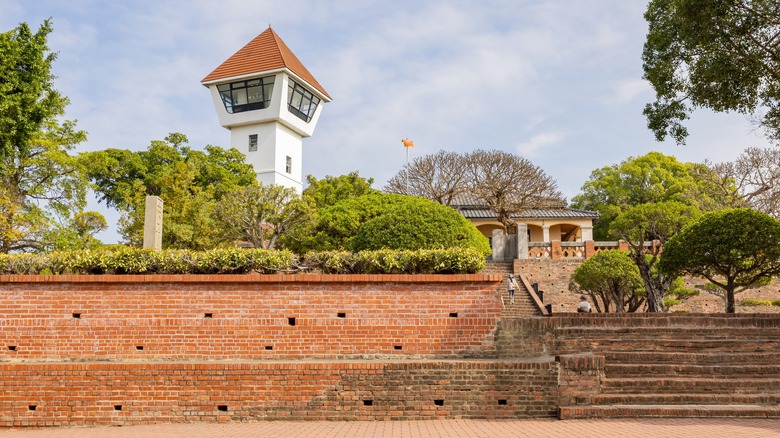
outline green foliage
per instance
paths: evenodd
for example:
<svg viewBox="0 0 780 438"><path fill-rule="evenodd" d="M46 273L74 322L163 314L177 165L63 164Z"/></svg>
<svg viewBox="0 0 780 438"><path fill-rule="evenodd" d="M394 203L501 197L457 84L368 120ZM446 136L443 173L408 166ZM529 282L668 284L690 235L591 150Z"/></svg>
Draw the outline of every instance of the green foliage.
<svg viewBox="0 0 780 438"><path fill-rule="evenodd" d="M163 248L196 249L213 248L225 243L221 233L221 228L215 217L218 203L222 196L235 189L255 185L255 175L251 166L245 163L243 154L235 149L225 150L215 146L206 146L205 151L195 150L187 146L187 138L182 134L172 133L163 141L152 141L147 150L134 152L120 149L109 149L102 151L83 153L79 158L101 201L121 211L120 232L130 245L141 246L143 239L143 226L146 195L159 196L164 202Z"/></svg>
<svg viewBox="0 0 780 438"><path fill-rule="evenodd" d="M644 302L644 291L642 279L636 266L625 251L610 250L600 252L576 268L569 287L572 292L589 294L598 312L602 312L602 304L604 312L633 312L639 309Z"/></svg>
<svg viewBox="0 0 780 438"><path fill-rule="evenodd" d="M282 186L259 184L233 190L225 195L220 202L217 216L223 226L224 237L228 240L243 240L249 242L256 248L273 249L277 240L280 236L294 232L296 228L308 225L313 213L311 206L300 198L294 189Z"/></svg>
<svg viewBox="0 0 780 438"><path fill-rule="evenodd" d="M474 248L489 256L491 251L487 239L478 231L474 225L452 208L426 199L410 197L405 203L390 207L382 214L364 223L359 229L353 240L353 251L385 249L436 249L456 247Z"/></svg>
<svg viewBox="0 0 780 438"><path fill-rule="evenodd" d="M688 133L683 123L696 108L709 108L717 112L735 111L758 116L770 139L780 140L780 76L778 72L780 47L777 43L780 12L776 0L651 0L644 16L650 26L643 52L644 78L648 80L656 91L656 101L647 105L644 112L648 119L648 125L660 142L669 135L679 144L684 144Z"/></svg>
<svg viewBox="0 0 780 438"><path fill-rule="evenodd" d="M679 305L685 300L694 296L700 296L700 291L686 288L682 277L677 277L670 286L667 294L663 297L665 308L669 308L675 305Z"/></svg>
<svg viewBox="0 0 780 438"><path fill-rule="evenodd" d="M0 274L26 274L30 275L73 274L228 274L298 272L300 259L291 251L228 248L207 251L175 250L154 251L120 246L113 246L91 251L65 251L42 254L0 254ZM308 272L320 272L332 274L377 274L384 273L427 274L474 273L484 269L484 256L477 250L465 248L449 248L451 249L408 251L384 250L355 253L337 251L308 253L303 260Z"/></svg>
<svg viewBox="0 0 780 438"><path fill-rule="evenodd" d="M765 284L780 273L780 223L766 214L751 209L731 209L706 214L697 221L686 227L667 242L660 263L660 270L676 275L687 274L704 278L725 291L727 313L734 313L735 309L734 295L739 289L743 290Z"/></svg>
<svg viewBox="0 0 780 438"><path fill-rule="evenodd" d="M773 301L769 300L765 300L749 298L747 299L740 300L739 305L742 306L771 306L773 305Z"/></svg>
<svg viewBox="0 0 780 438"><path fill-rule="evenodd" d="M432 274L475 273L484 269L485 261L484 255L479 251L472 248L450 248L446 249L418 250L414 251L404 250L387 250L363 251L355 253L346 251L328 251L307 253L303 260L304 265L325 273L360 274Z"/></svg>
<svg viewBox="0 0 780 438"><path fill-rule="evenodd" d="M364 195L381 193L377 190L370 187L375 182L373 178L361 178L358 171L353 171L348 174L335 177L329 175L320 180L311 175L306 176L308 185L302 194L303 198L311 202L316 209L321 209L335 204L339 201Z"/></svg>
<svg viewBox="0 0 780 438"><path fill-rule="evenodd" d="M53 89L52 64L56 56L48 51L47 38L52 29L48 19L34 35L26 24L22 23L15 30L0 34L0 135L0 253L27 251L41 251L51 244L46 240L56 220L67 220L84 207L86 184L80 176L75 159L67 153L85 139L86 133L76 130L74 121L59 121L59 117L64 115L68 100Z"/></svg>
<svg viewBox="0 0 780 438"><path fill-rule="evenodd" d="M594 240L610 240L618 237L610 232L611 222L622 212L636 205L675 201L703 210L713 210L730 204L730 200L725 198L708 179L699 176L707 170L696 164L681 163L674 157L655 152L651 152L643 156L631 157L618 164L601 168L592 172L590 178L581 188L582 194L573 197L572 207L597 211L601 215L594 225Z"/></svg>

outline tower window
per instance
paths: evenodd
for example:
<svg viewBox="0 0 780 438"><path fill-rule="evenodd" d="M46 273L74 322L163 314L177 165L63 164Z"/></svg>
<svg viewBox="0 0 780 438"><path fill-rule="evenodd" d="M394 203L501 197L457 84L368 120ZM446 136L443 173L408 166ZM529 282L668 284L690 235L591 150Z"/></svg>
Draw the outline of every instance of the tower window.
<svg viewBox="0 0 780 438"><path fill-rule="evenodd" d="M286 172L289 174L293 173L292 172L292 158L289 156L287 156L286 159Z"/></svg>
<svg viewBox="0 0 780 438"><path fill-rule="evenodd" d="M320 99L307 90L302 86L294 81L290 80L288 90L288 108L290 112L298 117L302 120L308 123L314 114L319 103Z"/></svg>
<svg viewBox="0 0 780 438"><path fill-rule="evenodd" d="M258 135L256 134L252 134L250 135L249 136L249 142L248 151L251 152L257 151L258 145Z"/></svg>
<svg viewBox="0 0 780 438"><path fill-rule="evenodd" d="M227 112L232 114L242 112L267 108L270 104L272 95L275 76L266 77L218 85L217 88Z"/></svg>

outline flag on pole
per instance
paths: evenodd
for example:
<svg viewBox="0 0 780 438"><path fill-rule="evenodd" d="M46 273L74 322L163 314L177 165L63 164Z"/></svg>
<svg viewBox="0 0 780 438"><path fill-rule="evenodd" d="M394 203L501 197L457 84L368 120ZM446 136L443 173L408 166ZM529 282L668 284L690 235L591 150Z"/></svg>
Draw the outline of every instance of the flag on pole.
<svg viewBox="0 0 780 438"><path fill-rule="evenodd" d="M404 147L414 147L414 143L412 140L406 139L402 139L402 144L403 142Z"/></svg>

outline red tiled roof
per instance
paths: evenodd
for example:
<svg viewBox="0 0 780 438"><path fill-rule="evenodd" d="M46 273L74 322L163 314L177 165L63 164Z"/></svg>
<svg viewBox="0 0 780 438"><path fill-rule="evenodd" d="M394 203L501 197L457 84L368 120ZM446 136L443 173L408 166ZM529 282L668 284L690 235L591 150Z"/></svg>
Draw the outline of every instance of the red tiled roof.
<svg viewBox="0 0 780 438"><path fill-rule="evenodd" d="M284 68L288 69L330 99L329 95L313 76L303 65L276 33L269 27L239 50L203 79L201 82L205 82L260 72Z"/></svg>

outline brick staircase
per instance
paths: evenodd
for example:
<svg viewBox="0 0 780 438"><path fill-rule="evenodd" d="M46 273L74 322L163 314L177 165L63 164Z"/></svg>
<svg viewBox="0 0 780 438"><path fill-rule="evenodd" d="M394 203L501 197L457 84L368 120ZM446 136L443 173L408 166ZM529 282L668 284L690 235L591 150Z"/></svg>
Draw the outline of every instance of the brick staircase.
<svg viewBox="0 0 780 438"><path fill-rule="evenodd" d="M488 261L482 273L501 274L503 279L500 291L504 307L502 313L502 317L512 318L521 317L540 316L541 312L535 303L529 291L521 279L521 274L513 272L513 261ZM512 304L506 284L506 275L510 273L515 274L520 288L515 291L515 300Z"/></svg>
<svg viewBox="0 0 780 438"><path fill-rule="evenodd" d="M557 354L590 353L605 356L599 391L576 397L575 403L558 408L560 419L623 417L747 417L780 418L780 318L760 318L755 315L739 316L663 315L667 318L628 318L624 321L632 326L617 327L603 324L604 318L584 316L568 318L568 324L556 328L553 348ZM601 321L603 326L592 324Z"/></svg>

